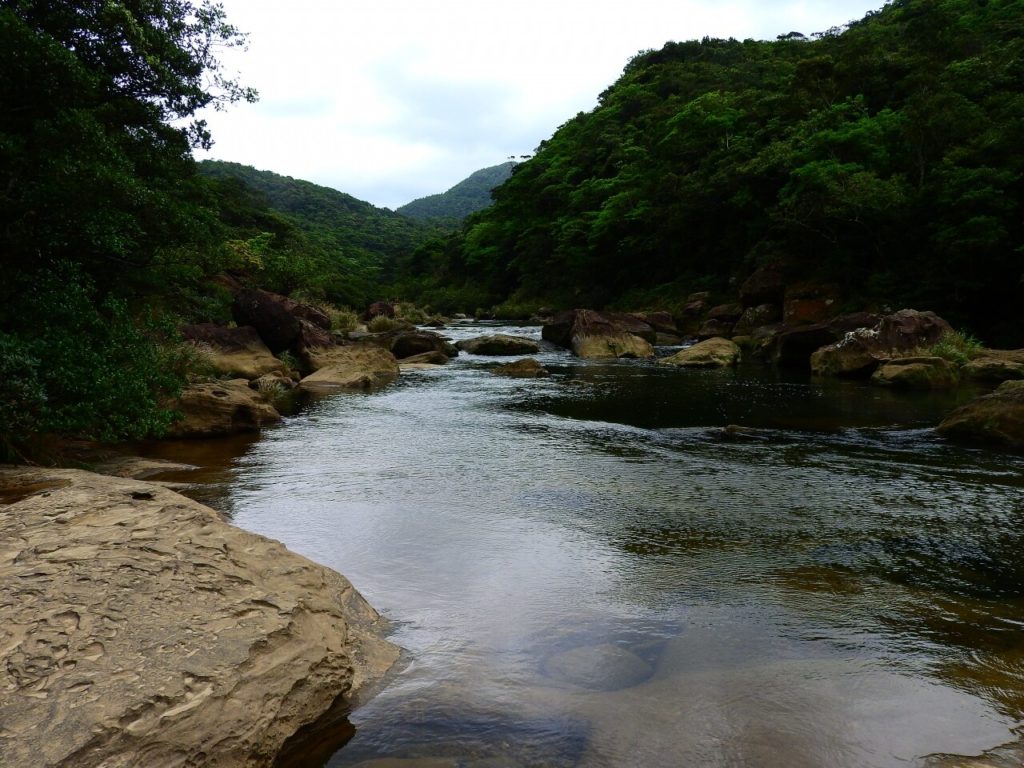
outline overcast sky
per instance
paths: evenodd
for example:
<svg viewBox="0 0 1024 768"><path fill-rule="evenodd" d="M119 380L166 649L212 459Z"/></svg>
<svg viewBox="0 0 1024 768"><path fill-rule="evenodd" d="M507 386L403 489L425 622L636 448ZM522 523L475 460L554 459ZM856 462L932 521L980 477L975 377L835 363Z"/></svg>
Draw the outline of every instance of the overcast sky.
<svg viewBox="0 0 1024 768"><path fill-rule="evenodd" d="M793 30L808 34L844 24L882 6L882 0L793 1L751 0L517 0L501 3L483 0L222 0L229 21L250 35L248 52L229 51L221 58L244 84L259 89L260 101L256 105L238 104L221 113L205 113L216 143L212 151L197 156L234 161L332 187L382 207L395 208L418 197L448 189L475 170L503 162L510 156L527 154L576 113L594 108L598 94L615 81L631 56L641 50L661 47L667 40L687 40L705 36L770 39Z"/></svg>

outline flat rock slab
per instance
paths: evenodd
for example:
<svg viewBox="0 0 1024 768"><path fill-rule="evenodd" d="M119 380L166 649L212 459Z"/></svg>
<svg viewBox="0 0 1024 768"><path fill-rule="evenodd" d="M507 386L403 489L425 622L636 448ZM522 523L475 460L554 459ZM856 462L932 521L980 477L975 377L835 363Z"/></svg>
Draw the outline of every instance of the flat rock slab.
<svg viewBox="0 0 1024 768"><path fill-rule="evenodd" d="M344 577L287 550L283 545L228 525L213 510L156 484L78 471L0 467L0 546L0 751L5 765L123 768L130 766L269 765L288 736L385 673L399 656L396 648L380 637L381 619Z"/></svg>
<svg viewBox="0 0 1024 768"><path fill-rule="evenodd" d="M300 381L299 388L306 391L321 393L342 390L373 390L387 385L398 379L400 372L398 362L392 353L380 347L370 344L341 346L327 350L320 350L317 359L317 370Z"/></svg>

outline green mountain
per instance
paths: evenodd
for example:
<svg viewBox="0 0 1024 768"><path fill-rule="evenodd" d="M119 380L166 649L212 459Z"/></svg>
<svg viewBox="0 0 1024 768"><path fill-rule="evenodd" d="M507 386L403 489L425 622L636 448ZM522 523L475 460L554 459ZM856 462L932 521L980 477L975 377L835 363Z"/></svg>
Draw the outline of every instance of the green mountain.
<svg viewBox="0 0 1024 768"><path fill-rule="evenodd" d="M511 175L516 162L510 161L502 164L478 170L445 192L420 198L396 209L398 213L417 220L438 219L460 222L471 214L488 207L491 203L491 191L506 181Z"/></svg>
<svg viewBox="0 0 1024 768"><path fill-rule="evenodd" d="M235 163L208 160L198 164L201 173L217 185L218 204L223 221L235 231L235 246L246 269L257 268L260 283L284 294L300 288L339 303L360 306L376 297L382 282L390 279L390 267L438 231L434 228L333 189Z"/></svg>
<svg viewBox="0 0 1024 768"><path fill-rule="evenodd" d="M1023 306L1024 141L1024 4L1018 0L896 0L859 21L809 38L793 33L773 42L707 39L673 43L636 55L592 111L569 119L495 194L494 205L468 219L458 237L429 244L410 260L409 269L424 286L442 288L484 306L499 301L543 301L554 305L671 306L692 290L708 289L735 296L735 286L762 264L775 264L793 278L837 285L847 306L908 306L935 310L991 341L1020 342L1024 317L1009 308Z"/></svg>

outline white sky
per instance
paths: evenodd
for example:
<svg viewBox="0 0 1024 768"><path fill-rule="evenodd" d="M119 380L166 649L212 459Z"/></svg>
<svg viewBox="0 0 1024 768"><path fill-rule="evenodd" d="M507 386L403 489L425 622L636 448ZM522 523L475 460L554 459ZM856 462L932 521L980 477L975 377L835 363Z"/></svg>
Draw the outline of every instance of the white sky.
<svg viewBox="0 0 1024 768"><path fill-rule="evenodd" d="M446 190L474 171L529 152L576 113L594 108L598 94L615 81L631 56L643 49L660 48L667 40L687 40L705 36L768 39L794 30L807 34L843 24L883 5L883 0L785 1L727 0L518 0L501 3L479 0L221 0L230 22L250 35L248 52L228 51L222 58L229 72L238 72L242 84L259 89L261 101L205 113L216 143L212 151L196 156L235 161L338 189L382 207L395 208L418 197Z"/></svg>

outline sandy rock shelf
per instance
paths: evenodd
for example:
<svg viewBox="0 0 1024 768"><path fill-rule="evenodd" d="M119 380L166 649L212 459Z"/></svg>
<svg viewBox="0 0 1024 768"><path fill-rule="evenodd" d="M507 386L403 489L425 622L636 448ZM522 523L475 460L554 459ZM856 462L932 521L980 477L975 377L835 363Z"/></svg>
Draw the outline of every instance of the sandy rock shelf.
<svg viewBox="0 0 1024 768"><path fill-rule="evenodd" d="M344 577L287 550L282 544L228 525L212 510L159 485L80 471L0 467L0 751L5 765L96 767L216 765L268 766L289 736L388 671L398 657L398 649L382 638L383 621Z"/></svg>

